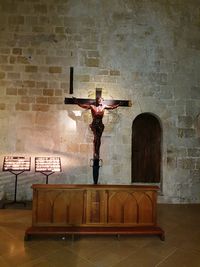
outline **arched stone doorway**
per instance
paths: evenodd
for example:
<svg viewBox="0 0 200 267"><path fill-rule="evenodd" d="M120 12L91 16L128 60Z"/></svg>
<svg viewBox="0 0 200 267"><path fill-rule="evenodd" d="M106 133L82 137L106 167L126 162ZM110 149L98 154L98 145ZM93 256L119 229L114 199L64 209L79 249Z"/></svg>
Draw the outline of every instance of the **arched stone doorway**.
<svg viewBox="0 0 200 267"><path fill-rule="evenodd" d="M160 180L161 174L161 149L162 131L161 127L160 122L156 116L150 113L143 113L138 115L133 122L132 129L132 182L150 183L159 183L161 179Z"/></svg>

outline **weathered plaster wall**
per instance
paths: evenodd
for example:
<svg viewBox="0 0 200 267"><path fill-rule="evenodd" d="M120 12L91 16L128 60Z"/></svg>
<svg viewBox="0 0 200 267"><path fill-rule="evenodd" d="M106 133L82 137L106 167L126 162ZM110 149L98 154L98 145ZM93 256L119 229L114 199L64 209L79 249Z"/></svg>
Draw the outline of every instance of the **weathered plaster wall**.
<svg viewBox="0 0 200 267"><path fill-rule="evenodd" d="M73 66L75 71L74 84L74 97L94 97L95 87L103 88L103 98L130 99L133 103L132 108L119 108L111 112L107 112L104 118L105 129L102 139L101 156L103 160L103 166L100 170L100 183L131 183L131 133L132 123L136 116L143 112L150 112L159 117L163 131L163 146L162 179L163 195L159 201L176 202L200 202L200 122L199 118L200 94L200 13L199 0L100 0L6 0L0 0L0 162L3 162L3 155L28 155L32 157L32 172L20 175L18 193L19 198L30 199L32 193L30 187L32 183L44 182L44 176L34 173L34 157L55 155L61 157L63 170L61 174L49 176L50 183L92 183L92 173L89 163L92 156L92 134L88 126L91 120L90 113L75 106L64 106L64 97L69 97L69 67ZM0 196L13 197L14 181L13 175L0 171Z"/></svg>

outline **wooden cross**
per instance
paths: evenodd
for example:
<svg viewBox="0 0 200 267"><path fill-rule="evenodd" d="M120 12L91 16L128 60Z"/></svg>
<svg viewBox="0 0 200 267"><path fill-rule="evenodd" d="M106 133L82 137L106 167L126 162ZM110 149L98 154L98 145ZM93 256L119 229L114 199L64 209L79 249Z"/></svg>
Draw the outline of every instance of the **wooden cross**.
<svg viewBox="0 0 200 267"><path fill-rule="evenodd" d="M102 93L102 89L100 88L96 88L96 92L95 99L80 98L76 98L76 103L74 98L65 98L64 104L91 104L91 105L95 104L96 100L97 97L101 97ZM119 104L119 106L130 107L132 105L130 100L104 100L105 105L115 105Z"/></svg>
<svg viewBox="0 0 200 267"><path fill-rule="evenodd" d="M94 164L90 167L93 167L93 176L94 184L97 184L98 180L100 164L102 161L100 158L99 152L101 141L101 136L104 129L104 125L102 123L103 112L101 115L101 110L99 115L99 109L96 109L95 105L97 105L96 99L101 97L102 93L102 89L100 88L96 88L96 95L95 99L75 98L65 98L64 104L77 104L81 106L82 104L82 107L89 106L89 108L92 108L92 112L95 108L95 113L96 111L98 116L94 116L94 112L93 113L93 121L90 125L91 130L92 129L94 136L94 150L93 159L91 160ZM130 107L131 105L131 101L127 100L103 100L103 104L107 106L113 106L113 108L115 108L119 106ZM100 115L100 120L99 118ZM94 117L96 118L95 120Z"/></svg>

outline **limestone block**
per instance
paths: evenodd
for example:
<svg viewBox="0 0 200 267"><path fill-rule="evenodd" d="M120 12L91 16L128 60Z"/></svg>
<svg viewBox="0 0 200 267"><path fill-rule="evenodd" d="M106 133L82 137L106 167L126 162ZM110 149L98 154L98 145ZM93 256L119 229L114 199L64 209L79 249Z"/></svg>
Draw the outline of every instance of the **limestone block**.
<svg viewBox="0 0 200 267"><path fill-rule="evenodd" d="M30 88L35 87L36 83L35 81L31 80L24 80L23 83L23 85L25 88L28 87ZM31 89L30 92L31 94Z"/></svg>
<svg viewBox="0 0 200 267"><path fill-rule="evenodd" d="M184 169L195 169L195 159L191 158L180 158L182 159L178 159L177 164L178 167Z"/></svg>
<svg viewBox="0 0 200 267"><path fill-rule="evenodd" d="M67 145L66 150L67 152L78 153L80 152L80 148L79 144L75 143L71 143Z"/></svg>
<svg viewBox="0 0 200 267"><path fill-rule="evenodd" d="M58 66L52 66L50 67L49 68L49 73L53 73L51 74L56 73L62 73L62 68Z"/></svg>
<svg viewBox="0 0 200 267"><path fill-rule="evenodd" d="M43 89L43 96L53 96L54 94L54 89Z"/></svg>
<svg viewBox="0 0 200 267"><path fill-rule="evenodd" d="M191 98L194 99L200 99L200 94L199 96L200 88L200 87L193 87L195 86L191 87Z"/></svg>
<svg viewBox="0 0 200 267"><path fill-rule="evenodd" d="M86 153L90 152L90 145L88 144L80 144L80 152L82 153Z"/></svg>
<svg viewBox="0 0 200 267"><path fill-rule="evenodd" d="M195 135L195 130L194 129L190 129L189 127L189 129L185 128L178 128L178 137L182 138L186 138L195 137L196 133Z"/></svg>
<svg viewBox="0 0 200 267"><path fill-rule="evenodd" d="M85 65L88 67L98 67L99 65L99 59L95 58L86 58Z"/></svg>
<svg viewBox="0 0 200 267"><path fill-rule="evenodd" d="M47 56L46 59L46 64L49 65L56 65L54 64L59 65L65 65L66 63L66 59L64 57L52 56Z"/></svg>
<svg viewBox="0 0 200 267"><path fill-rule="evenodd" d="M17 95L17 88L7 88L6 91L6 95Z"/></svg>
<svg viewBox="0 0 200 267"><path fill-rule="evenodd" d="M43 26L33 26L32 28L32 32L35 33L41 33L45 32L45 27Z"/></svg>
<svg viewBox="0 0 200 267"><path fill-rule="evenodd" d="M195 169L200 170L200 158L197 158L195 164Z"/></svg>
<svg viewBox="0 0 200 267"><path fill-rule="evenodd" d="M7 64L8 62L8 56L6 55L0 55L0 60L1 64Z"/></svg>
<svg viewBox="0 0 200 267"><path fill-rule="evenodd" d="M11 51L11 49L7 47L6 48L2 47L0 49L0 54L6 54L10 55Z"/></svg>
<svg viewBox="0 0 200 267"><path fill-rule="evenodd" d="M35 103L35 97L22 96L21 99L21 103Z"/></svg>
<svg viewBox="0 0 200 267"><path fill-rule="evenodd" d="M63 104L63 98L61 97L48 97L48 104Z"/></svg>
<svg viewBox="0 0 200 267"><path fill-rule="evenodd" d="M198 108L199 104L199 100L192 100L188 99L185 106L187 116L188 115L197 117L199 113Z"/></svg>
<svg viewBox="0 0 200 267"><path fill-rule="evenodd" d="M90 76L88 75L76 75L75 78L77 80L80 82L89 82L90 80Z"/></svg>
<svg viewBox="0 0 200 267"><path fill-rule="evenodd" d="M176 125L180 128L192 128L194 125L194 121L192 116L178 116L178 125Z"/></svg>
<svg viewBox="0 0 200 267"><path fill-rule="evenodd" d="M43 95L43 91L44 90L35 88L31 88L28 90L28 94L31 96L42 96Z"/></svg>
<svg viewBox="0 0 200 267"><path fill-rule="evenodd" d="M48 82L44 81L38 81L36 84L37 89L38 88L41 88L46 89L48 86Z"/></svg>
<svg viewBox="0 0 200 267"><path fill-rule="evenodd" d="M47 12L47 5L43 4L34 4L33 9L34 7L34 12L37 14L46 14Z"/></svg>
<svg viewBox="0 0 200 267"><path fill-rule="evenodd" d="M0 72L0 79L4 79L6 75L5 76L5 72Z"/></svg>
<svg viewBox="0 0 200 267"><path fill-rule="evenodd" d="M6 108L6 107L5 103L0 103L0 110L5 110Z"/></svg>
<svg viewBox="0 0 200 267"><path fill-rule="evenodd" d="M45 112L49 111L50 108L49 105L37 104L33 104L32 107L32 111L38 111Z"/></svg>
<svg viewBox="0 0 200 267"><path fill-rule="evenodd" d="M56 89L55 92L55 96L62 96L63 94L63 90L59 89Z"/></svg>
<svg viewBox="0 0 200 267"><path fill-rule="evenodd" d="M200 182L200 169L199 168L196 170L190 170L190 177L192 177L192 179L190 179L190 182L194 184L196 184Z"/></svg>
<svg viewBox="0 0 200 267"><path fill-rule="evenodd" d="M10 80L20 80L21 78L21 73L17 72L19 73L13 72L8 72L7 75L7 79Z"/></svg>
<svg viewBox="0 0 200 267"><path fill-rule="evenodd" d="M18 103L15 105L15 109L18 111L29 111L30 110L30 106L31 105L22 103Z"/></svg>
<svg viewBox="0 0 200 267"><path fill-rule="evenodd" d="M170 168L176 168L177 166L177 158L175 157L169 157L171 156L167 157L167 166Z"/></svg>
<svg viewBox="0 0 200 267"><path fill-rule="evenodd" d="M27 65L29 66L25 66L25 72L37 72L38 71L38 67L33 65Z"/></svg>
<svg viewBox="0 0 200 267"><path fill-rule="evenodd" d="M20 48L13 48L12 51L13 54L16 55L22 55L22 49Z"/></svg>
<svg viewBox="0 0 200 267"><path fill-rule="evenodd" d="M26 88L18 88L18 95L21 95L19 96L23 95L27 95L28 91Z"/></svg>
<svg viewBox="0 0 200 267"><path fill-rule="evenodd" d="M187 152L188 150L188 156L190 157L194 157L199 158L200 156L200 148L188 148Z"/></svg>
<svg viewBox="0 0 200 267"><path fill-rule="evenodd" d="M16 56L18 57L13 58L15 57L10 58L14 61L10 62L10 63L14 63L25 64L29 64L29 59L27 57L23 56Z"/></svg>
<svg viewBox="0 0 200 267"><path fill-rule="evenodd" d="M110 75L113 76L119 76L120 75L120 71L118 70L110 70Z"/></svg>

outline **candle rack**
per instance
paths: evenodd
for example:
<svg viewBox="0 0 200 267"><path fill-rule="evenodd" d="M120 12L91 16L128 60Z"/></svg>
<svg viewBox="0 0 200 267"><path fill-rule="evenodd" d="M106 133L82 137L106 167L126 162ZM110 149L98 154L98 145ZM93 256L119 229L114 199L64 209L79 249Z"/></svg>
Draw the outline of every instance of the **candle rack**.
<svg viewBox="0 0 200 267"><path fill-rule="evenodd" d="M56 172L61 172L61 162L60 157L36 157L35 160L35 172L39 172L45 175L46 177L46 184L48 184L48 179L50 175Z"/></svg>
<svg viewBox="0 0 200 267"><path fill-rule="evenodd" d="M26 202L22 201L17 201L17 196L18 180L18 176L24 172L26 171L30 171L31 165L31 159L30 157L16 156L6 156L4 157L3 166L3 171L7 171L15 175L15 183L14 196L14 200L10 202L2 204L4 209L6 205L17 204L22 204L25 206L26 206Z"/></svg>

